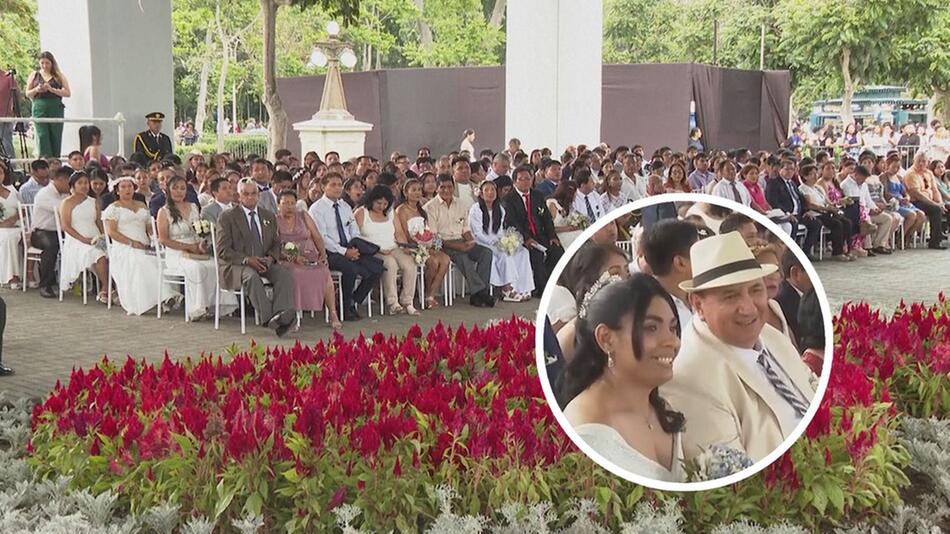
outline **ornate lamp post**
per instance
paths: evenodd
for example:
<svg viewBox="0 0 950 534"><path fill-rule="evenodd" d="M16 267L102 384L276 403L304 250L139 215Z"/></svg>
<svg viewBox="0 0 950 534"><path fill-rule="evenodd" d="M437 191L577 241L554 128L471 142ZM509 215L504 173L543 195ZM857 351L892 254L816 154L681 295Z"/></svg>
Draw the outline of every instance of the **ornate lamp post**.
<svg viewBox="0 0 950 534"><path fill-rule="evenodd" d="M328 66L320 108L314 118L333 119L353 119L353 115L348 112L346 102L339 65L349 68L355 66L357 59L350 46L339 38L340 26L334 21L327 23L328 40L316 43L310 58L310 64L322 67Z"/></svg>
<svg viewBox="0 0 950 534"><path fill-rule="evenodd" d="M373 128L372 124L359 121L348 111L340 71L340 65L350 68L356 65L357 60L356 56L348 44L339 38L340 25L332 21L326 27L328 39L316 44L310 58L311 65L328 67L319 110L309 120L295 123L293 127L299 134L302 154L312 150L323 156L328 151L333 150L339 152L341 158L346 159L362 155L364 151L366 133Z"/></svg>

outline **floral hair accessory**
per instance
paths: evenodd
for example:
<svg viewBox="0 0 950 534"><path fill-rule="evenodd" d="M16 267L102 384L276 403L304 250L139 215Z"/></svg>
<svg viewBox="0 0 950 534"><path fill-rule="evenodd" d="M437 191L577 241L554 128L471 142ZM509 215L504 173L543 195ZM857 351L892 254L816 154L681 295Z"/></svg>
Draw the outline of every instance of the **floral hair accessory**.
<svg viewBox="0 0 950 534"><path fill-rule="evenodd" d="M623 279L618 275L609 273L605 271L592 286L588 289L583 298L581 306L577 315L582 319L586 319L588 311L589 303L599 290L613 282L621 281Z"/></svg>

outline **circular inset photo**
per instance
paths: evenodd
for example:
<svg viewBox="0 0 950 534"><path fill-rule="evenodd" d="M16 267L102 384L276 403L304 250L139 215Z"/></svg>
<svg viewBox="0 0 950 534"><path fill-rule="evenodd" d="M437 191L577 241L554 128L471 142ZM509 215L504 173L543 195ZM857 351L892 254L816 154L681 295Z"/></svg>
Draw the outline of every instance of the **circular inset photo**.
<svg viewBox="0 0 950 534"><path fill-rule="evenodd" d="M706 490L731 484L757 473L783 454L801 436L818 407L830 374L833 339L830 310L820 279L797 241L805 239L795 219L772 219L724 198L693 194L672 194L646 198L610 212L573 239L545 287L539 308L537 337L540 379L548 402L562 428L583 452L612 473L644 486L673 491Z"/></svg>

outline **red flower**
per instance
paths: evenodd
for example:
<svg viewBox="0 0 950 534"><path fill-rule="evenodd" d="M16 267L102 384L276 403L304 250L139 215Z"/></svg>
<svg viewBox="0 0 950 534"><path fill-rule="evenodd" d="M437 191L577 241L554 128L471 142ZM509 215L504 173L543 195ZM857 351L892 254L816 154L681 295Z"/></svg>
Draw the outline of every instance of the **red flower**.
<svg viewBox="0 0 950 534"><path fill-rule="evenodd" d="M327 507L327 511L330 511L344 503L346 496L347 491L345 486L341 486L334 494L328 503Z"/></svg>

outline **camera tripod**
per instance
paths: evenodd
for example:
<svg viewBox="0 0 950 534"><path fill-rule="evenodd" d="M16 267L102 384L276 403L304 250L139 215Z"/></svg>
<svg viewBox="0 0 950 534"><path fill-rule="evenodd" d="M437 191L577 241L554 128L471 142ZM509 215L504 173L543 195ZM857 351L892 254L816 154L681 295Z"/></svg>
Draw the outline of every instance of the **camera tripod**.
<svg viewBox="0 0 950 534"><path fill-rule="evenodd" d="M20 154L25 158L29 158L28 147L26 132L27 128L26 123L22 122L12 123L13 133L17 138L19 150ZM16 73L15 69L11 69L5 74L14 80L11 84L10 95L13 105L13 118L22 118L20 108L19 94L15 80ZM14 153L7 153L7 149L4 143L0 142L0 158L8 160L16 159L16 146L14 146ZM23 172L18 173L20 178L29 173L29 168L28 164L24 162L22 166ZM12 164L11 167L11 172L13 171Z"/></svg>

